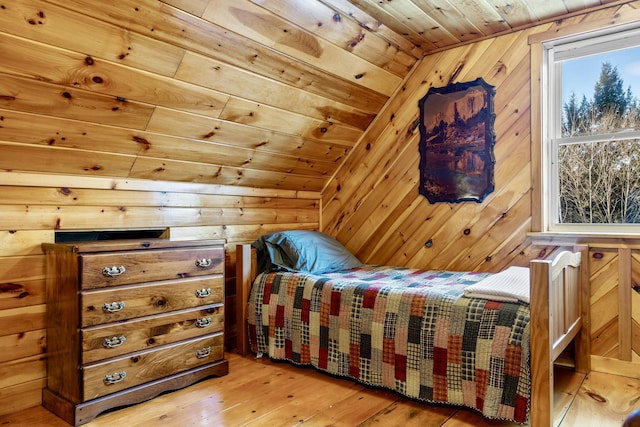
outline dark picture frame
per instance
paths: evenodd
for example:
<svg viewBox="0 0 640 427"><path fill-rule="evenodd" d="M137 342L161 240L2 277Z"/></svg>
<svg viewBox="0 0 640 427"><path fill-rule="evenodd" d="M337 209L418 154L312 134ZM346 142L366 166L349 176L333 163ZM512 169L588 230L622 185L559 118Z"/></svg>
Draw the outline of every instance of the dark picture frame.
<svg viewBox="0 0 640 427"><path fill-rule="evenodd" d="M480 203L494 190L494 168L495 160L493 152L495 137L493 127L495 119L493 100L495 92L494 86L487 84L481 77L471 82L454 83L438 88L430 88L426 95L419 101L420 157L420 183L419 192L427 198L430 203L474 201Z"/></svg>

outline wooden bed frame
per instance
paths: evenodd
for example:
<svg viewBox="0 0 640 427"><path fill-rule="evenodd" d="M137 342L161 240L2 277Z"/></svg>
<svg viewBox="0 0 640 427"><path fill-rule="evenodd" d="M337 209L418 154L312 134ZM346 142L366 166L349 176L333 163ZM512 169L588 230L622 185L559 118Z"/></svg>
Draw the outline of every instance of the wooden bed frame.
<svg viewBox="0 0 640 427"><path fill-rule="evenodd" d="M553 364L572 341L574 343L573 356L576 371L586 373L590 371L589 302L590 296L588 274L588 268L581 268L581 262L587 262L587 246L562 247L553 252L548 259L540 260L536 259L530 262L531 360L531 379L532 383L529 422L532 427L542 427L553 426ZM256 255L250 244L239 244L236 248L236 289L238 330L237 345L238 352L244 355L249 352L247 315L247 303L251 286L257 274Z"/></svg>

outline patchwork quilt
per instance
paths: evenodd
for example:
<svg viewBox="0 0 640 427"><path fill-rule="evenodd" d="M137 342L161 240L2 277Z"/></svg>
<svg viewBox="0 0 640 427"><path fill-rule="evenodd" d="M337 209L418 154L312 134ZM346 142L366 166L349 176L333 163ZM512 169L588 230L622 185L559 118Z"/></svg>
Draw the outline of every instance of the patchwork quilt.
<svg viewBox="0 0 640 427"><path fill-rule="evenodd" d="M392 389L408 397L424 401L460 405L479 410L486 418L507 420L523 423L528 419L530 395L529 336L529 305L521 302L504 302L464 297L464 288L487 277L488 273L425 271L406 268L374 266L364 266L341 272L319 275L286 272L262 273L253 285L249 303L249 332L251 348L256 353L302 365L311 365L332 374L352 378L366 384Z"/></svg>

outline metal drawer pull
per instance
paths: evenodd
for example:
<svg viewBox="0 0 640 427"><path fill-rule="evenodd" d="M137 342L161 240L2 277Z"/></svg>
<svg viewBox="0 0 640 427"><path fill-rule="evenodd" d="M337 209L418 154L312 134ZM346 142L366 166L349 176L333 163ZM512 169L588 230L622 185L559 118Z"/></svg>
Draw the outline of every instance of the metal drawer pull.
<svg viewBox="0 0 640 427"><path fill-rule="evenodd" d="M204 288L195 291L195 295L199 298L205 298L211 295L211 288L204 289Z"/></svg>
<svg viewBox="0 0 640 427"><path fill-rule="evenodd" d="M103 310L110 313L114 313L120 311L125 308L125 302L123 301L118 301L120 302L105 303L103 306Z"/></svg>
<svg viewBox="0 0 640 427"><path fill-rule="evenodd" d="M211 353L211 346L197 350L195 354L198 359L202 359L208 357Z"/></svg>
<svg viewBox="0 0 640 427"><path fill-rule="evenodd" d="M204 318L200 318L196 320L196 327L201 328L202 328L206 327L210 325L212 321L211 317L208 317Z"/></svg>
<svg viewBox="0 0 640 427"><path fill-rule="evenodd" d="M213 264L213 260L210 258L204 258L202 259L196 259L195 265L200 268L205 268L209 267Z"/></svg>
<svg viewBox="0 0 640 427"><path fill-rule="evenodd" d="M119 337L115 336L111 338L105 338L103 342L103 347L108 348L115 348L121 345L126 341L126 337L123 335Z"/></svg>
<svg viewBox="0 0 640 427"><path fill-rule="evenodd" d="M115 384L124 380L126 376L127 376L126 371L123 371L119 373L116 372L111 375L105 375L104 380L105 385L110 385Z"/></svg>
<svg viewBox="0 0 640 427"><path fill-rule="evenodd" d="M104 276L109 277L115 277L124 274L126 270L127 269L123 266L114 266L110 267L104 267L102 272Z"/></svg>

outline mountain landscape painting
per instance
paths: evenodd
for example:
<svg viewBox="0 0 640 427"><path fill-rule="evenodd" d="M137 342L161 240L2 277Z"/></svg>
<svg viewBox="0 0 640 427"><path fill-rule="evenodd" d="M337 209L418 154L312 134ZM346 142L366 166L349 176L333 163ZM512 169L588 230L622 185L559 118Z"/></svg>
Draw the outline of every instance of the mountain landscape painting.
<svg viewBox="0 0 640 427"><path fill-rule="evenodd" d="M493 147L495 143L493 102L494 88L480 78L474 81L463 83L455 83L439 88L431 88L419 102L420 112L420 191L431 203L471 201L481 202L494 189L493 174L494 164Z"/></svg>

